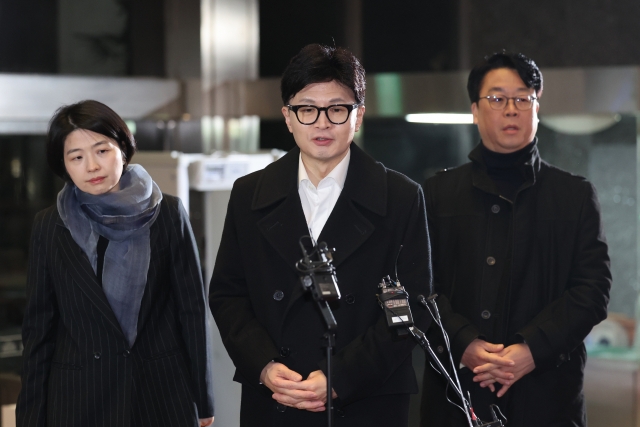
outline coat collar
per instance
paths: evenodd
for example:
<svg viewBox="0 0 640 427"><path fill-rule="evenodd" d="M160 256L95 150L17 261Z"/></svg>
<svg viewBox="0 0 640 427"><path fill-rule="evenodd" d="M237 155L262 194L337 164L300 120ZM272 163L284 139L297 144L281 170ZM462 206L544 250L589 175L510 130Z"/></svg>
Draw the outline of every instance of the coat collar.
<svg viewBox="0 0 640 427"><path fill-rule="evenodd" d="M380 216L387 216L387 182L386 169L352 143L351 148L351 158L344 187L318 239L319 242L326 242L328 246L335 249L333 265L338 269L338 282L340 278L340 265L348 258L371 236L375 229L374 225L369 221L357 205ZM295 269L296 264L302 257L299 241L301 237L309 234L297 187L297 174L299 149L295 148L281 159L265 168L257 184L252 201L252 210L264 210L264 216L256 223L263 236L289 267ZM304 292L301 285L293 287L286 311L302 296Z"/></svg>
<svg viewBox="0 0 640 427"><path fill-rule="evenodd" d="M343 191L347 197L367 209L381 216L386 216L387 208L387 192L386 169L363 151L356 145L352 143L350 147L351 151L351 158ZM287 197L295 187L297 193L298 162L300 151L296 146L282 158L266 167L257 185L252 202L252 210L258 210L269 206Z"/></svg>
<svg viewBox="0 0 640 427"><path fill-rule="evenodd" d="M468 156L472 163L472 179L474 187L492 194L499 195L499 193L496 185L487 173L487 168L482 153L482 140L470 153ZM520 169L526 178L525 182L518 190L518 192L535 184L541 168L541 160L537 146L538 138L535 136L531 149L523 153L523 157L519 162Z"/></svg>

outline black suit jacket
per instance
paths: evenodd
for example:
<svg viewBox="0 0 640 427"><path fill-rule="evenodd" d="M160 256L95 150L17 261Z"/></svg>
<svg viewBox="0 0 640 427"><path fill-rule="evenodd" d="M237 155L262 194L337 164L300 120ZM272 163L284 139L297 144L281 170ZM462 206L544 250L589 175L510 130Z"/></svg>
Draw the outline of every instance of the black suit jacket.
<svg viewBox="0 0 640 427"><path fill-rule="evenodd" d="M237 180L232 191L220 247L211 283L211 307L225 345L237 369L235 379L243 384L241 425L324 425L326 415L277 406L267 388L259 384L259 374L271 360L278 360L306 378L312 371L326 368L322 339L325 324L310 295L303 292L295 265L302 256L298 242L300 237L309 234L297 188L299 149L295 148L281 159L262 170ZM394 267L400 246L405 245L398 259L398 277L409 293L417 325L423 330L429 326L428 317L415 301L418 294L430 294L431 275L429 246L423 194L420 186L399 173L386 169L352 143L350 164L343 190L318 240L336 249L334 259L342 299L331 304L338 326L334 364L333 386L341 400L338 404L344 425L394 425L396 408L373 402L418 391L411 361L412 339L399 338L387 326L384 314L377 302L378 285L384 275L394 276Z"/></svg>
<svg viewBox="0 0 640 427"><path fill-rule="evenodd" d="M23 324L24 358L23 385L16 409L18 426L136 426L147 425L192 427L198 425L197 419L213 416L213 400L211 382L211 315L206 303L206 290L203 286L196 246L186 212L177 198L165 194L160 205L160 212L150 231L151 257L146 287L141 304L136 343L130 348L86 255L73 239L54 206L37 214L32 234L27 290L27 305Z"/></svg>

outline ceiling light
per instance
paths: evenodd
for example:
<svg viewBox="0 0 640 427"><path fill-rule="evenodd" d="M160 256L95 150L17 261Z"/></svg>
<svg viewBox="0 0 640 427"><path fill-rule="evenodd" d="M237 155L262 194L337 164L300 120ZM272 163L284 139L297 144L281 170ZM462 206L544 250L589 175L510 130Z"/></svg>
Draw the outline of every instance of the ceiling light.
<svg viewBox="0 0 640 427"><path fill-rule="evenodd" d="M451 113L423 113L421 114L409 114L405 116L406 121L413 123L449 124L473 124L473 114Z"/></svg>

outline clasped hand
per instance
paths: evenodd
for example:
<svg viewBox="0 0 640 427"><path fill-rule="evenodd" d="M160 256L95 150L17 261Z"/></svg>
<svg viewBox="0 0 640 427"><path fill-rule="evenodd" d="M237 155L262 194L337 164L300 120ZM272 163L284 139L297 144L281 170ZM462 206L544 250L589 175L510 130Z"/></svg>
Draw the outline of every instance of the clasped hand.
<svg viewBox="0 0 640 427"><path fill-rule="evenodd" d="M502 385L497 394L498 397L502 397L514 383L533 370L535 365L531 352L527 344L515 344L505 348L503 344L493 344L476 338L467 348L460 361L475 374L473 381L479 382L481 387L488 387L494 393L496 382Z"/></svg>
<svg viewBox="0 0 640 427"><path fill-rule="evenodd" d="M305 379L298 373L277 362L270 362L263 370L260 377L261 382L273 392L272 398L284 405L313 412L320 412L326 409L325 405L327 400L326 377L321 370L314 371ZM337 399L337 394L333 390L332 397Z"/></svg>

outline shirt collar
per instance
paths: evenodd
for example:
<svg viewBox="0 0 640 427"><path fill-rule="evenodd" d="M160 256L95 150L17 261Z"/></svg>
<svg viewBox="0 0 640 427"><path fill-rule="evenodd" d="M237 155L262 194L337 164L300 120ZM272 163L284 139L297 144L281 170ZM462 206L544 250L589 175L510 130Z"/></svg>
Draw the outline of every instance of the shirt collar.
<svg viewBox="0 0 640 427"><path fill-rule="evenodd" d="M332 178L341 189L343 189L347 174L351 155L351 150L348 150L345 156L324 179L319 182L322 182L328 178ZM310 180L300 154L299 156L298 179L298 186L305 180Z"/></svg>

